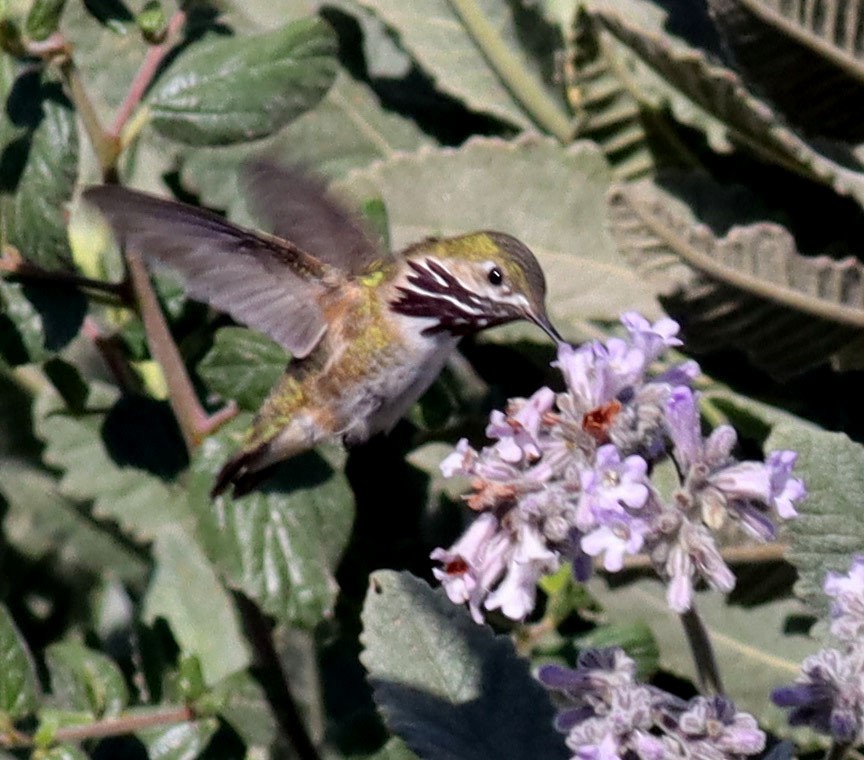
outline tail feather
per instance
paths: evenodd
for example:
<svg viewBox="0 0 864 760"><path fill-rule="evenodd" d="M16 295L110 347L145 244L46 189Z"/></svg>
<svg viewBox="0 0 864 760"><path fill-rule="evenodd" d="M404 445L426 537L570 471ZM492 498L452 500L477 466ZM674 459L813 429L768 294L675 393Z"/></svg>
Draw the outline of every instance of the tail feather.
<svg viewBox="0 0 864 760"><path fill-rule="evenodd" d="M250 450L240 451L229 459L217 474L214 484L209 495L214 499L231 487L234 497L239 497L248 493L271 475L272 465L261 465L262 454L267 445L266 444ZM255 467L256 462L259 466Z"/></svg>

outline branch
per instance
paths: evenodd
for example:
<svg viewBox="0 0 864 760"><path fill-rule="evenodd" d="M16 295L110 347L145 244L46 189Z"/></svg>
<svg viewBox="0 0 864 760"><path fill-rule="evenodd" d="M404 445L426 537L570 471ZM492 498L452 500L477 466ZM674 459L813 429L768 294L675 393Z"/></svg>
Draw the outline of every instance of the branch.
<svg viewBox="0 0 864 760"><path fill-rule="evenodd" d="M140 102L144 94L152 82L161 64L176 42L177 37L185 25L187 18L186 11L178 10L173 15L168 23L164 40L159 44L150 46L140 67L134 77L126 96L117 113L110 131L109 136L121 143L121 135L134 110ZM122 144L128 144L128 140L124 139Z"/></svg>
<svg viewBox="0 0 864 760"><path fill-rule="evenodd" d="M170 404L190 453L194 450L204 437L237 413L236 404L232 401L216 414L208 415L200 404L182 358L165 319L150 281L149 275L139 254L128 250L126 258L131 283L142 319L151 356L160 364L168 387Z"/></svg>
<svg viewBox="0 0 864 760"><path fill-rule="evenodd" d="M86 740L133 733L144 729L163 725L193 721L197 718L193 706L164 706L150 711L98 720L91 723L58 728L51 734L52 743L79 742ZM36 735L27 734L14 729L7 732L0 732L0 746L9 749L31 747L37 746Z"/></svg>
<svg viewBox="0 0 864 760"><path fill-rule="evenodd" d="M788 544L776 543L754 544L739 546L728 546L720 550L721 558L730 565L756 564L767 562L779 561L783 559L788 548ZM623 570L632 570L653 569L654 565L649 555L644 553L626 557L623 566ZM602 569L602 561L598 561L596 565L598 569Z"/></svg>
<svg viewBox="0 0 864 760"><path fill-rule="evenodd" d="M90 290L108 295L122 303L128 304L132 301L128 286L124 283L117 283L89 278L73 272L47 270L23 259L17 249L10 246L5 246L0 255L0 271L15 277L38 280Z"/></svg>

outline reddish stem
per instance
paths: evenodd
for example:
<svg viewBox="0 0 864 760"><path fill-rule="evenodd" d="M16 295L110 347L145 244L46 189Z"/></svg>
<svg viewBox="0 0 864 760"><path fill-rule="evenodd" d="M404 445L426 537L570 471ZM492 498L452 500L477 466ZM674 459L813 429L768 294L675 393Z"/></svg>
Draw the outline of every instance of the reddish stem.
<svg viewBox="0 0 864 760"><path fill-rule="evenodd" d="M164 40L159 44L150 46L140 67L135 75L125 98L118 110L113 125L108 133L111 137L118 138L134 110L140 102L165 57L174 45L174 39L182 29L187 19L186 11L178 10L173 15L168 23Z"/></svg>

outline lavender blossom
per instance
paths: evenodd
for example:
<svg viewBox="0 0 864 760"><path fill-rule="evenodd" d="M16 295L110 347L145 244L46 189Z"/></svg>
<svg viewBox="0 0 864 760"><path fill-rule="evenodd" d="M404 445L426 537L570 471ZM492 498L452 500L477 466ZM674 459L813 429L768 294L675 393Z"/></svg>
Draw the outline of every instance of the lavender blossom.
<svg viewBox="0 0 864 760"><path fill-rule="evenodd" d="M845 575L832 572L827 573L824 588L825 592L834 599L831 611L831 632L840 640L852 644L864 637L864 555L858 555L853 558L849 573Z"/></svg>
<svg viewBox="0 0 864 760"><path fill-rule="evenodd" d="M855 556L847 575L828 572L824 586L825 593L834 598L831 614L831 631L841 644L841 648L826 648L805 659L801 667L801 674L794 684L775 689L771 698L778 706L790 708L788 719L791 725L807 725L832 737L840 746L864 742L864 640L861 635L864 630L864 556Z"/></svg>
<svg viewBox="0 0 864 760"><path fill-rule="evenodd" d="M795 517L795 504L805 496L804 484L792 474L795 452L772 452L765 462L737 461L732 455L738 439L732 427L722 426L703 437L696 394L690 386L700 370L691 360L654 374L653 365L668 348L680 345L677 323L667 318L651 324L635 312L621 316L628 336L579 346L560 345L556 363L567 389L558 395L545 386L526 399L511 399L505 411L493 411L486 432L492 443L478 452L463 439L441 465L444 476L463 475L471 478L472 493L465 498L470 508L480 513L481 527L472 529L450 550L436 549L431 557L443 564L435 571L453 602L467 602L476 620L482 620L485 610L500 609L506 616L519 620L532 612L537 578L569 560L577 577L584 580L589 558L595 558L610 572L621 570L628 556L645 551L668 586L668 601L679 613L691 608L693 588L700 580L725 592L734 587L734 576L723 561L715 542L715 533L733 524L758 541L772 540L776 534L775 520ZM654 464L672 457L681 481L673 494L662 495L650 479Z"/></svg>
<svg viewBox="0 0 864 760"><path fill-rule="evenodd" d="M574 753L573 758L637 758L641 760L659 760L697 757L718 760L745 758L760 753L765 746L765 736L752 716L736 710L732 701L721 697L710 699L698 697L686 702L660 689L638 683L635 677L635 662L619 649L587 650L580 655L575 670L549 664L539 669L537 677L551 692L560 709L555 724L557 729L567 735L566 744Z"/></svg>

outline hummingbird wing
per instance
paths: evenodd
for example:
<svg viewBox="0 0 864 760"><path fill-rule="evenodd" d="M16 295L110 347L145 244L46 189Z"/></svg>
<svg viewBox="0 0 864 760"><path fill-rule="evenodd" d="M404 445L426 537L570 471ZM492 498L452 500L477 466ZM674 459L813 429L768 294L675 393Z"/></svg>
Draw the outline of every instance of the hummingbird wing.
<svg viewBox="0 0 864 760"><path fill-rule="evenodd" d="M359 220L327 192L325 184L319 177L310 174L295 166L282 166L263 160L255 160L245 164L241 174L241 181L245 189L249 211L266 225L269 231L281 238L290 240L320 260L351 275L361 274L391 258L391 254L380 247Z"/></svg>
<svg viewBox="0 0 864 760"><path fill-rule="evenodd" d="M296 358L306 357L320 341L327 327L318 296L335 285L338 274L328 265L305 252L290 242L242 228L211 212L118 186L89 187L83 197L98 209L109 222L122 243L147 258L166 264L182 276L190 296L226 312L238 321L267 335L282 345Z"/></svg>

